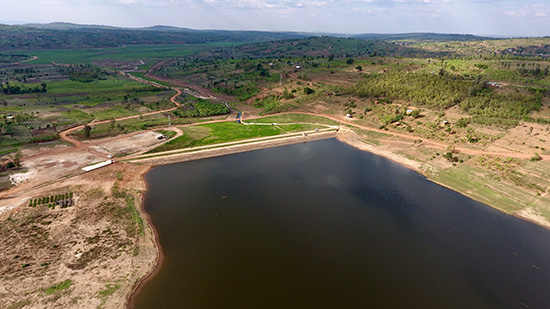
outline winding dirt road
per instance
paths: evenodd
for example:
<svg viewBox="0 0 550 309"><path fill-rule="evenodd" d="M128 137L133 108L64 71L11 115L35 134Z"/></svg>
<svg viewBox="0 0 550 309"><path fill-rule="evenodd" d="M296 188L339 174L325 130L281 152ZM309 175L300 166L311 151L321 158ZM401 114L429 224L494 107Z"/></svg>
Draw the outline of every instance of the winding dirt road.
<svg viewBox="0 0 550 309"><path fill-rule="evenodd" d="M528 159L532 157L532 154L509 152L499 152L479 150L470 148L453 145L431 140L427 140L415 135L395 132L378 129L354 123L353 121L337 117L330 115L305 112L286 112L282 113L272 114L268 116L274 116L288 114L300 114L323 117L334 121L341 124L344 124L364 130L372 132L380 133L413 142L416 140L423 139L421 144L438 149L445 150L450 146L452 146L461 153L472 155L490 155L502 157L508 157L522 159ZM550 159L550 156L540 156L544 159ZM263 117L250 117L246 119L254 119L261 118Z"/></svg>
<svg viewBox="0 0 550 309"><path fill-rule="evenodd" d="M122 117L114 119L114 121L120 121L130 119L138 118L144 116L152 115L156 114L169 112L174 110L178 108L181 104L175 99L183 93L179 88L172 88L177 92L169 100L177 106L169 109L168 109L141 114L129 116ZM82 130L86 125L80 125L66 130L59 133L61 139L72 144L76 147L79 147L85 144L70 136L70 133L75 131ZM108 120L104 120L95 122L95 121L90 122L88 125L95 125L112 122L112 118Z"/></svg>
<svg viewBox="0 0 550 309"><path fill-rule="evenodd" d="M320 116L334 121L340 124L343 124L360 129L372 132L380 133L404 140L413 142L421 139L419 136L373 128L355 123L351 120L329 115L306 112L286 112L269 115L272 116L291 114L301 114L315 116ZM116 121L131 119L162 113L171 112L182 105L175 100L184 92L202 97L206 96L210 99L215 99L221 102L225 102L225 98L214 97L212 92L203 93L185 89L183 91L179 88L173 87L176 92L169 100L176 106L169 109L130 116L122 117L114 119ZM512 152L501 152L487 151L458 146L453 145L455 149L461 153L471 155L487 155L516 158L521 159L528 159L532 157L532 154ZM101 157L107 157L104 153L97 152L89 147L93 143L84 143L72 137L70 133L83 129L85 125L81 125L63 131L59 134L61 139L72 144L77 148L84 148L88 151ZM445 150L451 145L427 139L422 139L422 145L442 150ZM166 87L158 83L140 78L121 71L119 74L139 82L157 87ZM200 124L233 121L235 119L223 119L219 120L213 120L185 125L182 126L191 126ZM96 125L110 122L111 120L96 121L98 122L93 121L86 125ZM260 118L260 115L246 118L250 120ZM162 62L159 62L152 67L163 65ZM550 156L544 156L543 159L550 159ZM146 76L152 75L148 70ZM157 76L150 76L156 78L160 78ZM242 117L240 121L245 121ZM179 135L182 134L176 130Z"/></svg>

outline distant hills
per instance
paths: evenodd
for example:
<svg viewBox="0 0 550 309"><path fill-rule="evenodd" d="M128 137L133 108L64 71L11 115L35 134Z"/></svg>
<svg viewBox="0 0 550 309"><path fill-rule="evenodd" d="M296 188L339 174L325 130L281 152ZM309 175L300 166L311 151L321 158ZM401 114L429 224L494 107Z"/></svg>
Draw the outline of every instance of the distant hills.
<svg viewBox="0 0 550 309"><path fill-rule="evenodd" d="M21 50L89 48L115 47L133 44L199 44L213 42L256 42L303 38L312 35L303 33L291 32L236 31L214 30L196 30L164 26L157 26L145 28L122 28L94 25L81 25L66 23L53 23L49 24L30 24L13 26L0 24L0 50Z"/></svg>
<svg viewBox="0 0 550 309"><path fill-rule="evenodd" d="M84 25L60 22L44 24L4 25L0 24L0 50L20 50L90 48L113 47L132 44L197 44L213 42L241 42L245 43L264 42L313 37L318 37L322 34L297 32L240 31L222 30L198 30L160 25L142 28L124 28L100 25ZM386 41L451 41L484 40L491 38L471 35L453 34L419 33L412 33L408 34L368 34L352 35L334 34L333 37L347 37L359 40Z"/></svg>
<svg viewBox="0 0 550 309"><path fill-rule="evenodd" d="M354 35L350 37L357 39L369 40L392 41L462 41L485 40L489 40L494 38L489 37L485 37L468 34L450 34L428 33L414 33L392 34L381 34L369 33L365 34Z"/></svg>

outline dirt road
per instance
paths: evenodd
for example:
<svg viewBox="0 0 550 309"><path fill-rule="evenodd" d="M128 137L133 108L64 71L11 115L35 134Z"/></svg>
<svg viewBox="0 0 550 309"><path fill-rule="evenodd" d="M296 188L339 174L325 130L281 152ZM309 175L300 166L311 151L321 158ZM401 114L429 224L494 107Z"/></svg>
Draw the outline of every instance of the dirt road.
<svg viewBox="0 0 550 309"><path fill-rule="evenodd" d="M177 92L169 100L177 106L166 110L150 112L146 113L137 115L122 117L114 119L115 121L119 121L138 118L144 116L152 115L162 113L169 112L174 110L178 108L181 104L175 99L182 94L181 90L177 88L172 88ZM77 140L70 135L70 133L75 131L82 130L86 125L81 125L66 130L59 133L61 139L68 142L72 144L76 147L79 147L85 144ZM87 125L95 125L112 122L110 118L109 120L93 121Z"/></svg>
<svg viewBox="0 0 550 309"><path fill-rule="evenodd" d="M304 112L286 112L288 113L273 114L273 116L278 115L296 113L322 117L367 131L380 133L411 141L421 139L420 137L410 134L400 133L378 129L354 123L352 120L347 120L329 115ZM472 155L490 155L502 157L508 157L522 159L530 159L534 154L529 154L513 152L499 152L479 150L470 148L452 145L454 148L462 153ZM451 145L431 140L422 139L422 144L438 149L445 150ZM550 156L540 156L544 159L550 159Z"/></svg>

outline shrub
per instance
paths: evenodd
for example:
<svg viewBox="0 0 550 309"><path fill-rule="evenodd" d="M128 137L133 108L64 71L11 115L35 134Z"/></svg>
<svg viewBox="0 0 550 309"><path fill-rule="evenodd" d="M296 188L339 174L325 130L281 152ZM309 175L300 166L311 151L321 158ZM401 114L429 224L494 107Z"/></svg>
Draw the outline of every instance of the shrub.
<svg viewBox="0 0 550 309"><path fill-rule="evenodd" d="M542 158L536 151L533 157L532 156L530 160L533 161L538 161L542 160Z"/></svg>

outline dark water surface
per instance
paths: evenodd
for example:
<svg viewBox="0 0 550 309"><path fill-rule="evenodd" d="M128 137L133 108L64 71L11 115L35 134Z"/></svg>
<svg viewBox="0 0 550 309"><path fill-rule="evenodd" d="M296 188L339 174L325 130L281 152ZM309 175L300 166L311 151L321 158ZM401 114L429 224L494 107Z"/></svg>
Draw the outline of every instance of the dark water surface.
<svg viewBox="0 0 550 309"><path fill-rule="evenodd" d="M550 232L533 224L508 216L454 192L427 181L416 173L386 159L351 147L336 140L325 140L222 157L157 167L147 174L149 190L145 198L145 207L158 231L165 258L160 273L146 284L136 299L136 308L279 308L440 307L511 307L550 308Z"/></svg>

